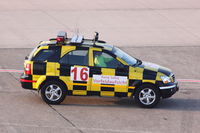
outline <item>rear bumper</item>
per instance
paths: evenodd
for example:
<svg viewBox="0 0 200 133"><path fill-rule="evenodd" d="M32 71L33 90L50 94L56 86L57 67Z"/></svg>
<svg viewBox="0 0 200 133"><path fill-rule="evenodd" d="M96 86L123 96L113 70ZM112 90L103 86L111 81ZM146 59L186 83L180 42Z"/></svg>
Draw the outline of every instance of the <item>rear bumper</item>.
<svg viewBox="0 0 200 133"><path fill-rule="evenodd" d="M168 98L172 96L174 94L179 90L179 87L177 82L173 83L171 83L167 85L163 86L161 86L159 87L161 92L161 96L164 98Z"/></svg>
<svg viewBox="0 0 200 133"><path fill-rule="evenodd" d="M33 87L33 83L37 81L33 81L32 79L32 75L26 75L23 73L20 78L20 81L22 88L31 90L35 90Z"/></svg>

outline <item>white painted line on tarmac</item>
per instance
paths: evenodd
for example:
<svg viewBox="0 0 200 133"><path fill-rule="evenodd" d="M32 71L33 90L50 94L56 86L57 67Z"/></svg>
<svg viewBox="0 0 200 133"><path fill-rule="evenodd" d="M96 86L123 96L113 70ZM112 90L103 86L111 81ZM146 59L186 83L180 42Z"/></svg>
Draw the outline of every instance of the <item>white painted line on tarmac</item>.
<svg viewBox="0 0 200 133"><path fill-rule="evenodd" d="M200 80L198 79L177 79L178 82L187 83L200 83ZM4 72L15 73L20 73L24 72L24 70L10 69L0 69L0 73Z"/></svg>

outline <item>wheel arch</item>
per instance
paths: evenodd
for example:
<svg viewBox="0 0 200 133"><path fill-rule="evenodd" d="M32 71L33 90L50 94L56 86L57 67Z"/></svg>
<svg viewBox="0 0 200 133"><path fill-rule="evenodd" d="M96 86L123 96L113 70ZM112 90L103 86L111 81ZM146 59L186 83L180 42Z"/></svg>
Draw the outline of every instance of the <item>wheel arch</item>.
<svg viewBox="0 0 200 133"><path fill-rule="evenodd" d="M137 81L139 82L134 82L132 86L135 86L135 88L132 94L133 97L135 93L136 88L137 89L139 89L139 87L141 87L143 85L151 85L156 87L159 91L160 93L160 90L157 84L155 84L151 82L147 82Z"/></svg>
<svg viewBox="0 0 200 133"><path fill-rule="evenodd" d="M68 88L65 82L58 78L52 78L48 79L48 78L45 80L39 85L38 90L39 92L41 89L45 84L46 83L52 81L56 81L62 84L64 88L65 87L67 90Z"/></svg>

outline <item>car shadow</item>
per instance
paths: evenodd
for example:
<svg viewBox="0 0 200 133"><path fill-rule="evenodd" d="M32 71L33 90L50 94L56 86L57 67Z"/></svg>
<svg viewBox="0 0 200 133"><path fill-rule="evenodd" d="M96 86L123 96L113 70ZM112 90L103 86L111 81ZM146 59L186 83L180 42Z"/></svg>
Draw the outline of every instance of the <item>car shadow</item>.
<svg viewBox="0 0 200 133"><path fill-rule="evenodd" d="M71 96L70 98L66 98L64 102L59 105L64 106L79 106L96 107L109 107L107 108L116 107L121 107L134 108L134 107L136 108L137 106L134 101L133 99L125 98L118 98L102 97L84 97L74 96L76 97Z"/></svg>
<svg viewBox="0 0 200 133"><path fill-rule="evenodd" d="M161 100L160 105L159 103L157 107L158 109L169 110L173 110L188 111L200 111L200 99L191 99L175 98L169 98L171 99L167 99Z"/></svg>
<svg viewBox="0 0 200 133"><path fill-rule="evenodd" d="M125 98L121 98L117 99L113 98L89 98L83 99L82 97L81 101L78 97L74 98L69 100L68 102L67 98L60 106L78 106L97 107L103 107L114 108L112 107L121 108L139 108L133 99ZM191 99L173 98L168 98L170 99L165 99L161 100L157 106L151 109L169 110L191 111L200 111L200 99Z"/></svg>

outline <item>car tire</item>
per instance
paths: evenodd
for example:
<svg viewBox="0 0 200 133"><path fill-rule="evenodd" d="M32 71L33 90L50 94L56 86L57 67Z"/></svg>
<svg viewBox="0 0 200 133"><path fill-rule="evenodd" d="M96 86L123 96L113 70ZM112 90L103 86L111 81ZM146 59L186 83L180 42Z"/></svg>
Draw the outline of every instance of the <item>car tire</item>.
<svg viewBox="0 0 200 133"><path fill-rule="evenodd" d="M66 96L67 88L64 87L63 84L57 81L49 81L47 82L42 86L41 91L41 96L44 101L48 104L59 104L64 101L64 100Z"/></svg>
<svg viewBox="0 0 200 133"><path fill-rule="evenodd" d="M146 108L151 108L156 106L160 100L160 93L158 89L158 88L155 87L155 86L148 84L144 84L146 85L143 85L136 89L134 97L136 103L140 106Z"/></svg>

